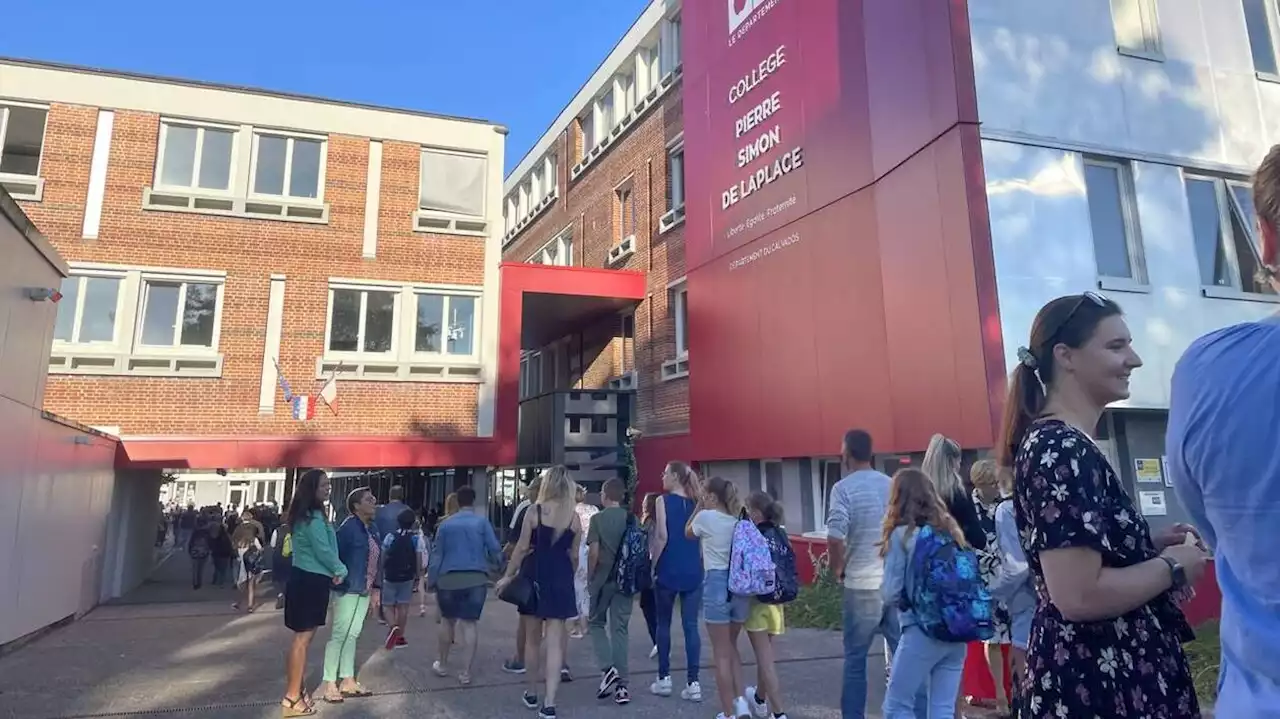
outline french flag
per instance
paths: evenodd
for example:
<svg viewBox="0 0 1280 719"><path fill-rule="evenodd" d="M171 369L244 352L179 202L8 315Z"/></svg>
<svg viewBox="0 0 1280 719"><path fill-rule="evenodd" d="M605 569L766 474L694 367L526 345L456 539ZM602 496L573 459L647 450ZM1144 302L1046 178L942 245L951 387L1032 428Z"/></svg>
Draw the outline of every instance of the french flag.
<svg viewBox="0 0 1280 719"><path fill-rule="evenodd" d="M305 396L295 395L292 399L292 415L295 420L303 420L314 419L315 415L315 404L309 396Z"/></svg>

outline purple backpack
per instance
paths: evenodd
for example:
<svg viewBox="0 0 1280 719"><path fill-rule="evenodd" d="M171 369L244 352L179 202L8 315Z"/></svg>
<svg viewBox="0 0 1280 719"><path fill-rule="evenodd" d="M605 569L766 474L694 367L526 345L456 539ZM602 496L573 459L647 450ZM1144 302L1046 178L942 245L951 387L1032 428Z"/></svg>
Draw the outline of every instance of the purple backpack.
<svg viewBox="0 0 1280 719"><path fill-rule="evenodd" d="M728 585L732 594L750 596L773 594L776 588L776 568L769 545L764 536L752 522L744 517L737 522L733 533Z"/></svg>

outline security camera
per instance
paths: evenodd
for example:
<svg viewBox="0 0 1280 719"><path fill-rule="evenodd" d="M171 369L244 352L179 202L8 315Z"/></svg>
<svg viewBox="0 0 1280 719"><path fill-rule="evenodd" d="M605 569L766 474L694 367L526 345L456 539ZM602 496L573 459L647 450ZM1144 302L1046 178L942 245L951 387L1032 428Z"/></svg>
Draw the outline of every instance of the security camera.
<svg viewBox="0 0 1280 719"><path fill-rule="evenodd" d="M37 302L50 301L56 304L62 297L60 291L54 288L41 288L26 288L25 292L28 299Z"/></svg>

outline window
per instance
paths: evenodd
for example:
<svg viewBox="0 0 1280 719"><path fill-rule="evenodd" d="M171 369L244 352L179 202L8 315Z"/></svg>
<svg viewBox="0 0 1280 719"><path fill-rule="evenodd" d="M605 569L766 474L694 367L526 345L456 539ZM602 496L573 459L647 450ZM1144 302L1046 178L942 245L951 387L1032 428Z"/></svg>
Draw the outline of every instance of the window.
<svg viewBox="0 0 1280 719"><path fill-rule="evenodd" d="M1277 24L1277 10L1275 0L1242 0L1247 29L1255 71L1261 74L1276 76L1280 67L1277 61L1275 35Z"/></svg>
<svg viewBox="0 0 1280 719"><path fill-rule="evenodd" d="M478 332L479 328L480 293L471 289L365 283L358 280L334 280L330 286L330 306L324 357L320 359L318 376L323 377L338 368L343 378L391 381L480 381Z"/></svg>
<svg viewBox="0 0 1280 719"><path fill-rule="evenodd" d="M679 285L672 289L672 305L675 321L675 343L677 357L685 357L688 353L687 334L688 330L687 287L682 280Z"/></svg>
<svg viewBox="0 0 1280 719"><path fill-rule="evenodd" d="M547 195L554 196L558 194L557 158L553 155L550 155L544 159L544 167L543 178L544 186Z"/></svg>
<svg viewBox="0 0 1280 719"><path fill-rule="evenodd" d="M521 373L520 380L521 398L525 399L539 395L542 391L542 364L540 352L528 352L523 355L521 361Z"/></svg>
<svg viewBox="0 0 1280 719"><path fill-rule="evenodd" d="M165 280L145 280L144 285L142 310L138 338L139 345L150 347L191 347L214 348L219 284Z"/></svg>
<svg viewBox="0 0 1280 719"><path fill-rule="evenodd" d="M443 354L459 356L469 356L474 354L475 346L474 338L476 298L472 296L446 295L419 293L416 297L415 342L414 349L415 353L441 354L443 344Z"/></svg>
<svg viewBox="0 0 1280 719"><path fill-rule="evenodd" d="M682 142L668 150L668 208L673 210L682 208L685 204L684 183L684 147Z"/></svg>
<svg viewBox="0 0 1280 719"><path fill-rule="evenodd" d="M478 217L484 217L486 210L487 160L486 156L423 148L421 155L419 207L423 210ZM527 205L527 189L521 194L521 217L525 213Z"/></svg>
<svg viewBox="0 0 1280 719"><path fill-rule="evenodd" d="M171 375L214 377L221 375L222 359L218 349L225 274L202 271L157 270L75 262L71 275L62 282L63 299L58 304L50 362L51 373L164 376Z"/></svg>
<svg viewBox="0 0 1280 719"><path fill-rule="evenodd" d="M681 50L682 21L680 15L676 14L665 21L661 30L661 49L664 62L662 68L663 75L674 72L682 63Z"/></svg>
<svg viewBox="0 0 1280 719"><path fill-rule="evenodd" d="M54 336L55 342L83 345L101 344L114 345L117 334L117 323L123 277L83 276L73 276L63 279L61 286L62 301L58 302Z"/></svg>
<svg viewBox="0 0 1280 719"><path fill-rule="evenodd" d="M568 228L536 252L527 260L529 263L558 266L573 266L573 252L572 229Z"/></svg>
<svg viewBox="0 0 1280 719"><path fill-rule="evenodd" d="M345 289L332 289L330 293L330 320L328 348L331 352L356 353L376 353L387 354L393 352L396 305L396 293L388 291Z"/></svg>
<svg viewBox="0 0 1280 719"><path fill-rule="evenodd" d="M635 314L633 310L622 315L620 319L621 369L622 374L636 369L635 360Z"/></svg>
<svg viewBox="0 0 1280 719"><path fill-rule="evenodd" d="M617 189L615 193L617 203L619 227L618 240L622 240L636 234L635 221L635 204L633 186L629 182Z"/></svg>
<svg viewBox="0 0 1280 719"><path fill-rule="evenodd" d="M1084 162L1084 174L1098 274L1103 277L1127 279L1143 285L1147 281L1132 178L1131 166L1126 163L1087 157Z"/></svg>
<svg viewBox="0 0 1280 719"><path fill-rule="evenodd" d="M830 501L832 492L836 484L842 479L843 471L839 460L823 460L819 463L820 471L820 494L819 498L820 508L818 522L824 527L830 511Z"/></svg>
<svg viewBox="0 0 1280 719"><path fill-rule="evenodd" d="M783 466L780 460L766 460L762 462L763 476L763 489L773 500L778 501L782 499L783 487Z"/></svg>
<svg viewBox="0 0 1280 719"><path fill-rule="evenodd" d="M323 187L323 159L325 155L324 140L265 134L254 134L253 194L306 199L320 199Z"/></svg>
<svg viewBox="0 0 1280 719"><path fill-rule="evenodd" d="M583 154L585 154L595 147L596 141L596 135L594 131L595 123L595 114L594 109L578 120L581 129Z"/></svg>
<svg viewBox="0 0 1280 719"><path fill-rule="evenodd" d="M1138 54L1150 57L1158 57L1161 53L1161 39L1155 0L1111 0L1115 35L1118 49L1124 52Z"/></svg>
<svg viewBox="0 0 1280 719"><path fill-rule="evenodd" d="M0 175L14 175L35 177L39 175L43 142L48 111L44 108L15 105L0 105Z"/></svg>
<svg viewBox="0 0 1280 719"><path fill-rule="evenodd" d="M231 186L235 138L235 132L231 129L170 123L163 123L157 165L156 185L161 187L204 190L218 192L230 192Z"/></svg>
<svg viewBox="0 0 1280 719"><path fill-rule="evenodd" d="M1194 240L1202 284L1206 287L1224 288L1259 294L1275 294L1270 284L1259 276L1260 263L1254 219L1255 215L1251 190L1244 182L1217 178L1187 175L1185 183Z"/></svg>

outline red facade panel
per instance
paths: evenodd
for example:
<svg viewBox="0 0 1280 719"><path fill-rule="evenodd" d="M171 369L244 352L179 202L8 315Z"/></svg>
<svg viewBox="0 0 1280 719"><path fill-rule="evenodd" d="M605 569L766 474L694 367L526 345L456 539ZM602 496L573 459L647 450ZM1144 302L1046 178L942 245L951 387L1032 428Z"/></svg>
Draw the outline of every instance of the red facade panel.
<svg viewBox="0 0 1280 719"><path fill-rule="evenodd" d="M1004 374L982 180L965 3L941 0L743 0L728 9L716 2L685 3L685 138L690 203L686 234L690 315L692 446L696 460L831 454L842 431L854 425L870 428L883 452L920 451L934 432L945 432L970 447L991 446Z"/></svg>

